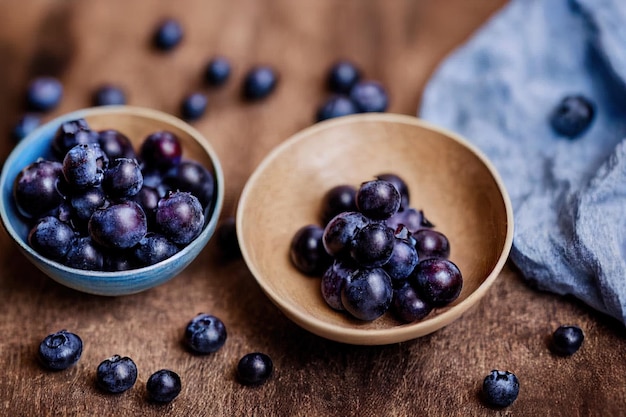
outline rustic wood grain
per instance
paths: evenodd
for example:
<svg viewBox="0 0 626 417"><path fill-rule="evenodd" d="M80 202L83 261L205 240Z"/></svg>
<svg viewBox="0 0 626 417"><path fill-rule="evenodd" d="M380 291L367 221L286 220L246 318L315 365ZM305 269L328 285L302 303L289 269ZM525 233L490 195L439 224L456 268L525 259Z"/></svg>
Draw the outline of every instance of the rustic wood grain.
<svg viewBox="0 0 626 417"><path fill-rule="evenodd" d="M55 284L26 261L4 232L0 233L0 303L4 315L0 325L0 415L15 416L59 415L302 416L400 416L409 415L454 416L512 415L527 416L626 416L626 336L622 325L574 301L530 289L510 265L506 268L486 298L459 320L440 331L413 341L381 347L363 347L339 344L313 336L290 322L264 297L242 260L222 261L214 240L184 273L163 286L133 296L108 298L84 295ZM504 0L451 0L435 2L402 0L150 1L0 1L0 128L6 133L22 110L24 87L32 76L45 73L59 76L66 88L63 103L47 119L90 104L90 92L103 81L115 82L127 88L130 103L176 113L182 96L199 87L210 93L210 112L194 125L209 138L223 161L226 185L224 216L234 213L239 193L253 169L272 148L290 135L312 123L316 106L325 96L323 81L325 71L337 57L351 58L363 68L367 77L381 80L390 89L392 113L415 114L425 82L440 60L504 4ZM41 369L34 354L43 336L63 328L77 332L85 342L83 357L75 367L59 373ZM226 345L214 355L191 355L180 343L186 321L201 311L220 316L229 330ZM136 387L120 395L105 395L94 386L95 369L99 362L113 354L130 355L140 368ZM483 377L493 368L513 370L522 382L519 400L503 411L484 407L478 396ZM278 90L264 103L243 104L238 93L245 69L259 62L274 65L282 73ZM275 375L266 385L253 388L238 385L233 371L240 356L259 349L274 359ZM155 405L146 401L145 383L151 372L167 367L182 375L182 394L169 405ZM163 16L179 17L187 32L183 45L172 53L160 54L149 47L149 39L156 22ZM582 349L570 358L555 357L547 349L547 338L559 324L579 324L587 335ZM219 91L202 88L201 73L204 63L215 54L227 55L235 65L231 81ZM0 144L0 160L4 160L14 145L7 136Z"/></svg>

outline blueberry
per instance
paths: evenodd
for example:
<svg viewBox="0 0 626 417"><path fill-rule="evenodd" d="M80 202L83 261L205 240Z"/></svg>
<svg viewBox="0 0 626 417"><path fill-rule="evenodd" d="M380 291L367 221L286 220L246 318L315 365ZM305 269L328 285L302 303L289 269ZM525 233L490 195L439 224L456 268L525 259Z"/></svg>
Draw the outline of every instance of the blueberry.
<svg viewBox="0 0 626 417"><path fill-rule="evenodd" d="M419 262L410 278L414 287L426 301L434 307L442 307L454 301L459 295L461 291L463 283L463 279L461 273L456 265L447 259L439 258L431 258Z"/></svg>
<svg viewBox="0 0 626 417"><path fill-rule="evenodd" d="M365 321L371 321L383 315L388 309L391 303L393 295L393 291L391 281L387 273L381 268L368 268L358 270L353 276L351 281L345 284L341 294L342 305L353 317Z"/></svg>
<svg viewBox="0 0 626 417"><path fill-rule="evenodd" d="M582 344L584 339L584 334L581 328L577 326L560 326L553 332L551 344L551 348L554 353L564 356L572 355L577 351L578 351Z"/></svg>
<svg viewBox="0 0 626 417"><path fill-rule="evenodd" d="M409 231L413 233L425 228L431 228L435 226L425 218L422 210L417 210L410 207L402 211L398 211L385 221L388 226L395 230L398 226L403 225L407 227Z"/></svg>
<svg viewBox="0 0 626 417"><path fill-rule="evenodd" d="M582 134L590 125L594 118L595 112L595 107L591 100L581 95L571 95L563 98L557 105L549 116L550 123L553 129L558 135L567 137L573 139Z"/></svg>
<svg viewBox="0 0 626 417"><path fill-rule="evenodd" d="M385 112L388 106L388 96L386 91L382 84L376 81L360 81L350 90L350 97L360 112Z"/></svg>
<svg viewBox="0 0 626 417"><path fill-rule="evenodd" d="M353 276L357 271L357 267L353 263L346 261L334 260L333 263L324 273L321 280L321 290L322 296L328 305L332 308L340 311L344 310L343 304L341 300L341 293L345 285L351 281Z"/></svg>
<svg viewBox="0 0 626 417"><path fill-rule="evenodd" d="M92 130L84 119L78 119L65 122L58 128L52 143L52 148L55 155L61 160L63 159L68 151L79 144L87 144L98 143L98 133Z"/></svg>
<svg viewBox="0 0 626 417"><path fill-rule="evenodd" d="M84 236L73 240L67 253L65 260L65 265L71 268L86 270L93 270L98 271L103 269L104 265L104 259L102 251L92 240L89 236Z"/></svg>
<svg viewBox="0 0 626 417"><path fill-rule="evenodd" d="M162 182L172 190L176 190L189 192L197 198L205 209L210 207L213 201L215 190L215 180L214 176L208 169L198 162L189 160L182 161L172 169L168 171L166 175L162 178Z"/></svg>
<svg viewBox="0 0 626 417"><path fill-rule="evenodd" d="M24 217L31 218L36 218L41 216L60 205L64 201L64 196L58 187L63 178L62 165L58 162L43 160L39 160L24 167L16 177L13 188L13 193L16 204L19 211Z"/></svg>
<svg viewBox="0 0 626 417"><path fill-rule="evenodd" d="M259 100L265 98L273 92L278 82L278 76L275 70L269 66L255 66L247 72L244 79L242 92L244 97L249 100Z"/></svg>
<svg viewBox="0 0 626 417"><path fill-rule="evenodd" d="M137 156L133 147L132 143L128 137L119 131L112 129L107 129L98 132L98 143L100 147L110 160L113 160L117 158L136 158Z"/></svg>
<svg viewBox="0 0 626 417"><path fill-rule="evenodd" d="M396 232L394 236L393 248L391 256L388 261L383 267L390 277L394 285L402 283L410 276L418 262L418 253L413 243L408 237L410 236L407 229L402 226L398 229L405 232L406 238L401 237L401 232Z"/></svg>
<svg viewBox="0 0 626 417"><path fill-rule="evenodd" d="M179 164L182 159L182 146L178 137L170 131L158 131L149 135L142 143L139 152L141 160L147 168L153 168L159 170L167 170Z"/></svg>
<svg viewBox="0 0 626 417"><path fill-rule="evenodd" d="M322 223L325 225L337 215L343 212L352 211L356 212L357 210L355 197L357 191L355 187L351 185L344 184L333 187L326 192L322 198L321 211L322 215L321 216Z"/></svg>
<svg viewBox="0 0 626 417"><path fill-rule="evenodd" d="M186 245L196 238L201 232L204 225L204 217L202 207L198 199L190 193L179 191L170 193L168 196L163 198L158 202L155 214L155 220L156 224L166 238L179 245Z"/></svg>
<svg viewBox="0 0 626 417"><path fill-rule="evenodd" d="M37 128L41 123L41 119L39 115L32 113L27 113L22 115L19 120L15 124L11 132L12 138L16 141L20 141L27 136Z"/></svg>
<svg viewBox="0 0 626 417"><path fill-rule="evenodd" d="M343 94L349 93L352 88L361 78L361 71L352 62L345 60L341 60L332 65L328 73L327 80L327 85L330 90L336 93Z"/></svg>
<svg viewBox="0 0 626 417"><path fill-rule="evenodd" d="M357 192L356 197L356 204L360 212L372 219L379 220L383 220L387 219L397 212L401 203L401 196L396 187L390 182L382 180L374 180L362 183Z"/></svg>
<svg viewBox="0 0 626 417"><path fill-rule="evenodd" d="M320 226L311 224L302 227L296 232L292 238L290 246L290 259L294 266L301 272L307 275L315 276L319 276L330 266L332 259L325 249L323 243L322 239L324 231Z"/></svg>
<svg viewBox="0 0 626 417"><path fill-rule="evenodd" d="M153 36L154 45L159 49L163 51L168 51L173 49L183 40L184 32L182 25L176 20L172 18L168 18L159 23Z"/></svg>
<svg viewBox="0 0 626 417"><path fill-rule="evenodd" d="M318 109L316 115L316 121L320 121L349 115L359 113L359 110L353 101L348 97L340 95L333 95L325 100Z"/></svg>
<svg viewBox="0 0 626 417"><path fill-rule="evenodd" d="M421 229L414 233L413 236L415 240L415 246L420 259L423 260L430 258L448 258L450 253L450 246L449 241L444 234L435 230L427 229Z"/></svg>
<svg viewBox="0 0 626 417"><path fill-rule="evenodd" d="M400 206L398 210L403 211L409 208L410 200L410 195L408 186L404 179L399 176L399 175L391 173L384 173L376 176L376 179L386 181L392 183L396 188L400 194L401 198Z"/></svg>
<svg viewBox="0 0 626 417"><path fill-rule="evenodd" d="M203 116L206 111L208 104L208 100L207 96L203 93L199 92L195 92L190 94L184 98L181 104L181 112L182 116L185 120L190 121L196 120Z"/></svg>
<svg viewBox="0 0 626 417"><path fill-rule="evenodd" d="M255 352L253 353L249 353L243 356L238 363L237 368L237 374L239 382L245 385L259 385L264 383L271 377L273 370L273 362L269 356L260 352Z"/></svg>
<svg viewBox="0 0 626 417"><path fill-rule="evenodd" d="M362 213L356 212L343 212L334 217L324 228L323 240L323 244L328 254L335 257L349 255L352 242L358 231L370 222Z"/></svg>
<svg viewBox="0 0 626 417"><path fill-rule="evenodd" d="M482 393L487 404L497 407L508 407L517 399L519 392L519 381L515 374L507 371L492 370L490 374L486 376L483 382Z"/></svg>
<svg viewBox="0 0 626 417"><path fill-rule="evenodd" d="M73 213L72 222L76 228L86 231L88 222L92 215L96 210L104 207L108 202L105 193L101 187L93 187L75 192L70 196L69 201Z"/></svg>
<svg viewBox="0 0 626 417"><path fill-rule="evenodd" d="M184 335L184 341L187 347L196 353L205 354L216 352L224 345L227 338L227 334L226 327L220 319L212 315L201 313L196 316L187 324Z"/></svg>
<svg viewBox="0 0 626 417"><path fill-rule="evenodd" d="M124 158L117 158L110 163L109 167L105 170L102 182L102 187L109 197L114 198L129 198L137 194L143 185L143 176L139 165L136 159Z"/></svg>
<svg viewBox="0 0 626 417"><path fill-rule="evenodd" d="M176 373L167 369L162 369L152 374L147 381L146 388L149 398L153 401L162 403L166 403L170 402L178 396L182 388L180 376Z"/></svg>
<svg viewBox="0 0 626 417"><path fill-rule="evenodd" d="M47 216L39 219L30 231L28 237L28 242L32 248L42 255L48 258L56 261L60 261L64 259L75 236L74 230L69 226L55 217Z"/></svg>
<svg viewBox="0 0 626 417"><path fill-rule="evenodd" d="M108 84L101 86L93 92L92 102L94 106L121 105L126 104L126 95L123 89L117 86Z"/></svg>
<svg viewBox="0 0 626 417"><path fill-rule="evenodd" d="M404 285L394 290L393 299L391 308L396 317L402 321L408 323L420 320L426 317L432 310L432 306L425 301L409 283L404 283Z"/></svg>
<svg viewBox="0 0 626 417"><path fill-rule="evenodd" d="M365 226L357 232L351 245L350 252L352 258L361 266L370 268L383 266L390 260L393 254L395 243L394 231L384 223L373 222Z"/></svg>
<svg viewBox="0 0 626 417"><path fill-rule="evenodd" d="M136 365L132 359L128 357L123 357L115 355L110 358L103 361L98 365L97 369L96 378L98 386L103 390L109 393L121 393L129 389L135 384L137 377L137 369Z"/></svg>
<svg viewBox="0 0 626 417"><path fill-rule="evenodd" d="M66 330L62 330L45 337L39 346L38 355L41 362L46 368L53 370L63 370L77 363L82 354L83 346L81 338L77 335Z"/></svg>
<svg viewBox="0 0 626 417"><path fill-rule="evenodd" d="M169 258L179 251L179 247L160 234L152 232L148 232L132 249L134 256L138 261L140 266L146 266L155 264Z"/></svg>
<svg viewBox="0 0 626 417"><path fill-rule="evenodd" d="M63 95L63 87L60 81L54 77L46 76L42 76L32 80L27 89L26 96L26 100L28 109L34 111L50 111L59 105Z"/></svg>
<svg viewBox="0 0 626 417"><path fill-rule="evenodd" d="M70 185L79 189L83 189L99 185L103 180L105 171L108 165L108 157L101 149L98 144L78 144L68 151L63 160L63 174L65 179Z"/></svg>
<svg viewBox="0 0 626 417"><path fill-rule="evenodd" d="M227 81L230 76L231 72L231 64L227 58L218 56L213 58L207 63L204 74L204 79L206 83L212 86L221 86Z"/></svg>
<svg viewBox="0 0 626 417"><path fill-rule="evenodd" d="M135 201L125 201L119 203L110 205L102 209L96 210L91 217L88 224L89 233L92 239L103 247L113 249L123 249L130 248L138 243L144 237L147 232L147 223L146 216L142 208Z"/></svg>
<svg viewBox="0 0 626 417"><path fill-rule="evenodd" d="M218 246L222 255L226 259L234 259L240 257L241 253L236 231L236 219L231 216L223 219L217 228L215 233Z"/></svg>

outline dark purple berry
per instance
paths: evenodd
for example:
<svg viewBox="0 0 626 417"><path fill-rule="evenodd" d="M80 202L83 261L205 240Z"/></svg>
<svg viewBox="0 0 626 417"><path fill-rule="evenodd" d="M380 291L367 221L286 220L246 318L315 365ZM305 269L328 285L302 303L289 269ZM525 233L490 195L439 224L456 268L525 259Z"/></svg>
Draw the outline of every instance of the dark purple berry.
<svg viewBox="0 0 626 417"><path fill-rule="evenodd" d="M321 210L322 215L321 216L322 223L325 225L337 215L341 213L350 211L357 212L356 201L355 199L357 190L353 185L337 185L326 192L322 199Z"/></svg>
<svg viewBox="0 0 626 417"><path fill-rule="evenodd" d="M403 322L408 323L420 320L424 318L432 311L432 307L424 301L411 285L406 283L402 286L394 290L392 306L392 310L396 317Z"/></svg>
<svg viewBox="0 0 626 417"><path fill-rule="evenodd" d="M334 309L340 311L344 309L341 299L341 293L345 285L351 281L353 276L357 271L356 266L350 262L335 260L331 266L327 268L321 279L321 292L324 299L329 306Z"/></svg>
<svg viewBox="0 0 626 417"><path fill-rule="evenodd" d="M202 354L206 354L215 352L221 348L225 343L227 336L226 328L223 322L218 318L212 315L201 313L196 316L187 324L184 335L184 342L188 348L197 353Z"/></svg>
<svg viewBox="0 0 626 417"><path fill-rule="evenodd" d="M412 284L425 301L434 307L442 307L454 301L459 295L462 289L463 281L461 273L456 265L447 259L439 258L431 258L419 262L414 271L411 277L413 279Z"/></svg>
<svg viewBox="0 0 626 417"><path fill-rule="evenodd" d="M181 114L184 119L188 121L193 121L198 119L204 115L208 106L208 100L207 96L203 93L199 92L195 92L186 96L183 100L181 104Z"/></svg>
<svg viewBox="0 0 626 417"><path fill-rule="evenodd" d="M567 137L573 139L577 137L587 130L594 118L595 112L595 106L589 99L581 95L571 95L563 98L558 104L552 112L549 119L551 125L553 129L558 135Z"/></svg>
<svg viewBox="0 0 626 417"><path fill-rule="evenodd" d="M259 385L264 383L271 377L273 370L273 363L270 357L264 353L254 352L243 356L238 363L237 370L238 379L241 384L248 385Z"/></svg>
<svg viewBox="0 0 626 417"><path fill-rule="evenodd" d="M335 257L340 256L345 256L349 255L352 243L358 231L367 225L369 221L364 215L358 212L343 212L334 217L325 227L323 237L323 244L328 254Z"/></svg>
<svg viewBox="0 0 626 417"><path fill-rule="evenodd" d="M395 241L394 232L384 223L373 222L365 226L357 232L351 245L350 252L352 258L361 266L370 268L383 266L389 261L393 253Z"/></svg>
<svg viewBox="0 0 626 417"><path fill-rule="evenodd" d="M36 218L45 214L52 210L63 202L64 198L62 193L59 189L59 185L63 178L62 167L61 163L45 160L39 160L26 166L17 176L14 184L13 193L16 204L19 211L22 215L28 218Z"/></svg>
<svg viewBox="0 0 626 417"><path fill-rule="evenodd" d="M418 254L413 243L409 238L410 235L407 229L401 226L400 230L404 232L405 237L403 238L401 233L396 232L394 241L392 254L388 261L383 267L390 277L395 287L404 282L410 276L418 262Z"/></svg>
<svg viewBox="0 0 626 417"><path fill-rule="evenodd" d="M290 259L294 266L301 272L307 275L315 276L319 276L330 266L332 259L325 249L323 243L322 238L324 231L319 225L308 225L300 228L293 236L290 246Z"/></svg>
<svg viewBox="0 0 626 417"><path fill-rule="evenodd" d="M180 376L176 373L170 370L165 369L161 369L150 376L147 381L146 388L150 400L161 403L168 403L175 399L179 394L182 388Z"/></svg>
<svg viewBox="0 0 626 417"><path fill-rule="evenodd" d="M178 252L179 250L178 246L160 234L152 232L148 232L132 249L134 256L137 260L140 266L147 266L155 264L169 258Z"/></svg>
<svg viewBox="0 0 626 417"><path fill-rule="evenodd" d="M149 226L155 223L156 209L159 201L161 197L158 191L154 188L148 186L144 185L135 196L132 197L132 200L139 204L143 209L147 219Z"/></svg>
<svg viewBox="0 0 626 417"><path fill-rule="evenodd" d="M448 258L450 253L450 246L447 237L442 233L435 230L427 229L422 229L413 234L415 241L415 246L420 260L424 260L430 258Z"/></svg>
<svg viewBox="0 0 626 417"><path fill-rule="evenodd" d="M155 221L157 226L168 239L179 245L186 245L196 238L200 233L204 225L204 217L202 207L197 198L188 192L173 192L166 197L162 198L157 205L155 216Z"/></svg>
<svg viewBox="0 0 626 417"><path fill-rule="evenodd" d="M146 216L143 210L138 204L133 201L125 201L95 211L91 217L88 224L89 233L93 240L105 248L116 249L124 249L129 248L135 245L144 237L147 232L147 225Z"/></svg>
<svg viewBox="0 0 626 417"><path fill-rule="evenodd" d="M139 165L135 159L123 158L117 158L110 163L109 167L105 171L102 183L102 187L108 196L112 198L129 198L137 194L143 185L143 176Z"/></svg>
<svg viewBox="0 0 626 417"><path fill-rule="evenodd" d="M485 401L488 405L496 407L508 407L516 400L519 394L519 381L515 374L507 371L492 370L490 374L485 377L482 388L482 393Z"/></svg>
<svg viewBox="0 0 626 417"><path fill-rule="evenodd" d="M102 86L95 90L92 98L92 102L94 106L121 105L126 104L126 95L123 89L117 86L108 84Z"/></svg>
<svg viewBox="0 0 626 417"><path fill-rule="evenodd" d="M98 246L96 246L90 237L80 237L73 240L67 253L65 260L65 265L69 267L84 270L92 270L96 271L103 270L104 264L104 259L102 251Z"/></svg>
<svg viewBox="0 0 626 417"><path fill-rule="evenodd" d="M69 201L73 211L72 223L78 228L86 231L88 222L92 215L97 209L104 208L108 203L105 193L101 187L92 187L84 190L81 190L71 195Z"/></svg>
<svg viewBox="0 0 626 417"><path fill-rule="evenodd" d="M277 72L271 66L255 66L248 71L244 77L242 94L246 100L260 100L265 98L271 94L277 86L278 78Z"/></svg>
<svg viewBox="0 0 626 417"><path fill-rule="evenodd" d="M174 134L168 131L159 131L149 135L142 143L140 149L140 157L142 162L148 167L164 171L177 165L181 162L182 156L182 146L178 137Z"/></svg>
<svg viewBox="0 0 626 417"><path fill-rule="evenodd" d="M137 378L137 369L136 365L132 359L128 357L123 357L115 355L110 358L105 360L98 365L96 375L97 385L106 392L115 394L129 390L135 383Z"/></svg>
<svg viewBox="0 0 626 417"><path fill-rule="evenodd" d="M13 127L11 134L14 140L18 142L20 141L34 131L41 123L41 119L39 115L32 113L26 113L20 117Z"/></svg>
<svg viewBox="0 0 626 417"><path fill-rule="evenodd" d="M387 181L379 180L372 180L362 184L357 191L356 198L356 204L358 208L363 214L372 219L379 220L386 220L398 211L401 201L401 195L393 184Z"/></svg>
<svg viewBox="0 0 626 417"><path fill-rule="evenodd" d="M354 102L348 97L340 95L333 95L325 100L318 109L316 115L316 121L319 122L325 120L349 115L359 113L359 111Z"/></svg>
<svg viewBox="0 0 626 417"><path fill-rule="evenodd" d="M169 170L163 179L163 183L169 188L173 190L184 191L189 192L197 198L205 209L210 207L214 198L215 188L215 182L214 175L208 169L198 162L190 160L184 160L177 165L173 169Z"/></svg>
<svg viewBox="0 0 626 417"><path fill-rule="evenodd" d="M551 348L554 353L564 356L573 355L581 346L584 340L584 334L581 328L577 326L559 326L554 332L552 336Z"/></svg>
<svg viewBox="0 0 626 417"><path fill-rule="evenodd" d="M64 330L46 336L40 344L38 351L38 355L41 362L46 368L53 370L64 370L77 363L82 354L83 346L81 338L74 333Z"/></svg>
<svg viewBox="0 0 626 417"><path fill-rule="evenodd" d="M208 85L213 86L221 86L227 81L230 76L231 70L231 66L230 62L227 58L218 56L213 58L207 63L204 74L204 79Z"/></svg>
<svg viewBox="0 0 626 417"><path fill-rule="evenodd" d="M171 17L160 22L155 31L153 37L153 42L156 47L157 48L163 51L168 51L174 49L183 40L184 32L182 25L176 20Z"/></svg>
<svg viewBox="0 0 626 417"><path fill-rule="evenodd" d="M352 88L361 78L361 71L352 62L345 60L340 60L333 65L328 72L327 81L328 89L333 92L341 94L348 94Z"/></svg>
<svg viewBox="0 0 626 417"><path fill-rule="evenodd" d="M103 181L104 174L109 162L107 157L101 149L98 144L79 144L69 150L63 160L63 174L66 181L74 188L82 189L99 185Z"/></svg>
<svg viewBox="0 0 626 417"><path fill-rule="evenodd" d="M61 160L65 157L66 153L77 145L82 144L91 144L98 143L98 133L92 130L84 119L77 119L62 123L55 134L52 143L52 148L55 155Z"/></svg>
<svg viewBox="0 0 626 417"><path fill-rule="evenodd" d="M115 272L116 271L125 271L133 269L140 267L135 259L131 259L128 253L126 253L123 251L117 251L108 251L103 254L103 271Z"/></svg>
<svg viewBox="0 0 626 417"><path fill-rule="evenodd" d="M365 321L371 321L383 315L388 309L392 301L393 291L391 281L386 272L381 268L374 268L370 269L362 269L354 274L351 281L345 284L341 296L343 307L353 316L358 319Z"/></svg>
<svg viewBox="0 0 626 417"><path fill-rule="evenodd" d="M386 220L388 226L395 230L398 226L403 225L407 227L412 233L425 228L431 228L435 226L425 218L422 210L417 210L410 207L402 211L399 211Z"/></svg>
<svg viewBox="0 0 626 417"><path fill-rule="evenodd" d="M376 176L377 179L387 181L391 183L395 186L399 193L401 197L400 207L399 207L398 211L403 211L409 208L410 200L410 195L408 186L402 178L396 174L390 173L384 173Z"/></svg>
<svg viewBox="0 0 626 417"><path fill-rule="evenodd" d="M125 134L113 129L98 131L98 143L103 151L111 161L118 158L137 158L137 156L130 140Z"/></svg>
<svg viewBox="0 0 626 417"><path fill-rule="evenodd" d="M26 96L26 101L28 109L34 111L50 111L59 105L63 95L63 87L60 81L54 77L46 76L42 76L32 80L27 89Z"/></svg>
<svg viewBox="0 0 626 417"><path fill-rule="evenodd" d="M59 261L63 260L69 250L71 244L75 237L75 234L72 228L55 217L47 216L39 219L30 231L28 237L28 242L30 246L42 255L52 260Z"/></svg>
<svg viewBox="0 0 626 417"><path fill-rule="evenodd" d="M388 95L382 84L376 81L360 81L351 88L350 93L350 98L356 105L360 112L386 112L388 105Z"/></svg>

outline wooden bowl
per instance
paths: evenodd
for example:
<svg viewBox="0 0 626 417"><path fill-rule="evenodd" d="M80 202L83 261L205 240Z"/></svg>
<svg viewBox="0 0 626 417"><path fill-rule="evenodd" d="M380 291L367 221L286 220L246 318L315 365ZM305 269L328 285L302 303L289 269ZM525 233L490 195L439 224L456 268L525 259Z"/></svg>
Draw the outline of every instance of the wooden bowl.
<svg viewBox="0 0 626 417"><path fill-rule="evenodd" d="M499 275L508 257L513 238L513 218L510 200L500 177L488 159L465 140L457 135L410 116L378 113L342 117L318 123L294 135L271 152L251 175L241 195L237 212L237 233L243 258L265 294L293 321L310 332L329 339L350 344L374 345L395 343L426 335L451 323L482 298ZM424 320L403 325L389 313L371 322L359 321L328 307L321 295L320 279L303 275L290 263L289 252L291 239L299 228L308 224L320 224L321 201L325 192L333 186L344 184L358 185L386 171L400 175L407 182L411 195L410 206L424 211L426 217L449 238L451 249L450 259L460 268L464 279L462 291L457 300L447 307L434 310Z"/></svg>
<svg viewBox="0 0 626 417"><path fill-rule="evenodd" d="M174 116L154 110L128 106L107 106L81 110L64 115L42 126L19 143L6 160L0 176L0 217L6 230L27 258L42 271L59 283L83 292L101 295L115 296L136 293L164 283L179 274L200 252L205 246L215 230L222 207L224 192L223 175L218 157L209 143L197 130ZM137 151L141 142L151 133L161 130L168 130L177 135L183 145L183 159L192 159L204 165L215 177L215 191L212 211L205 221L204 229L196 239L172 257L151 266L119 272L109 272L87 271L68 267L41 256L27 244L28 227L19 215L12 195L13 183L17 175L25 166L41 157L49 157L51 153L51 142L58 128L63 122L80 118L84 118L93 130L116 129L126 135L131 141Z"/></svg>

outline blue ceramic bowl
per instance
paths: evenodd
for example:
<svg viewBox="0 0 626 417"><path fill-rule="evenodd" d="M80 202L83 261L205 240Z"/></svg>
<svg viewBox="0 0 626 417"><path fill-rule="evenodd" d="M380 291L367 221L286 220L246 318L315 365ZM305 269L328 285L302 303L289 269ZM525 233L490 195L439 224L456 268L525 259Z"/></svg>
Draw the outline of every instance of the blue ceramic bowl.
<svg viewBox="0 0 626 417"><path fill-rule="evenodd" d="M56 281L71 288L87 293L110 296L124 295L140 292L164 283L174 277L190 264L205 246L215 231L222 207L224 195L223 175L218 157L209 143L198 131L176 117L154 110L128 106L107 106L81 110L67 114L51 121L39 128L20 142L5 161L0 178L0 217L4 227L24 255L43 272ZM136 149L146 136L158 130L169 130L178 136L183 146L183 158L194 160L201 163L213 173L216 183L213 209L206 221L203 231L195 240L175 255L159 263L147 267L117 272L88 271L71 268L41 256L27 244L28 228L19 214L12 195L13 183L18 174L24 167L40 158L49 156L51 142L59 126L65 121L84 118L94 130L115 129L125 134L133 143Z"/></svg>

